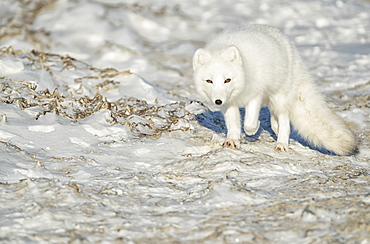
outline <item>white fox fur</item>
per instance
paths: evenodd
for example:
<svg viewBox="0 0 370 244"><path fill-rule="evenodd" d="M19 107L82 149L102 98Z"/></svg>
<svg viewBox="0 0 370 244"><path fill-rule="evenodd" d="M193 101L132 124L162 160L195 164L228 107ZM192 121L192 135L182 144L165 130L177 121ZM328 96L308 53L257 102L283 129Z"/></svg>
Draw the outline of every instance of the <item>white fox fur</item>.
<svg viewBox="0 0 370 244"><path fill-rule="evenodd" d="M358 142L352 131L348 128L343 120L333 113L328 107L309 73L302 63L300 58L295 48L283 34L277 29L269 26L259 25L252 26L224 32L210 41L204 49L198 49L195 53L193 58L194 80L196 87L200 94L214 103L219 105L224 115L228 132L224 147L238 148L240 144L241 131L239 107L245 107L244 131L249 135L255 134L259 128L259 113L262 106L267 105L271 114L271 126L277 137L276 151L287 151L290 132L290 122L305 139L314 146L323 147L339 155L350 155L358 152Z"/></svg>

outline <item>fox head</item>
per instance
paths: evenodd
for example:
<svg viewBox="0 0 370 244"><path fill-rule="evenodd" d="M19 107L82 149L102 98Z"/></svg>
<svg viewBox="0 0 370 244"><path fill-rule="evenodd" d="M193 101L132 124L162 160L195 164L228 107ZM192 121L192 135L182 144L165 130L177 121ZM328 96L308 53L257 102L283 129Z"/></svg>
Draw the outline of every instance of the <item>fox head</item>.
<svg viewBox="0 0 370 244"><path fill-rule="evenodd" d="M232 100L238 96L242 92L245 83L244 81L243 62L241 54L236 46L230 46L224 49L213 52L201 48L196 51L193 58L194 82L199 93L216 105L224 105L228 103L232 103Z"/></svg>

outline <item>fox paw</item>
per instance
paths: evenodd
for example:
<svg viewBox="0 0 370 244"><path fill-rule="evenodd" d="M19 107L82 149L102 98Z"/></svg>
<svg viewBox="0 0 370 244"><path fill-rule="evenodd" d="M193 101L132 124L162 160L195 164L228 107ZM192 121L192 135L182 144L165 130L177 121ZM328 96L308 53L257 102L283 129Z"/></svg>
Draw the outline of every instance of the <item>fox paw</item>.
<svg viewBox="0 0 370 244"><path fill-rule="evenodd" d="M231 149L236 149L240 148L240 144L239 141L238 141L231 139L225 139L227 140L223 143L223 147Z"/></svg>
<svg viewBox="0 0 370 244"><path fill-rule="evenodd" d="M288 152L288 145L280 142L277 142L275 147L275 151L280 152Z"/></svg>
<svg viewBox="0 0 370 244"><path fill-rule="evenodd" d="M250 126L244 125L244 129L245 133L249 136L251 136L255 134L256 134L259 129L260 125L260 121L258 121L256 126Z"/></svg>

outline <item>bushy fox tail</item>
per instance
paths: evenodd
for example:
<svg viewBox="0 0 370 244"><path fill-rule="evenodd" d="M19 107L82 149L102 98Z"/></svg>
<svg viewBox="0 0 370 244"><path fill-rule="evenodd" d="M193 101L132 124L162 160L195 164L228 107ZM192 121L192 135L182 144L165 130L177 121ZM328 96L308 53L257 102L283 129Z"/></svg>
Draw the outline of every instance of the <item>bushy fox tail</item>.
<svg viewBox="0 0 370 244"><path fill-rule="evenodd" d="M355 135L348 127L344 121L330 110L309 74L307 72L301 76L301 81L297 88L298 88L295 102L292 106L290 115L291 122L300 135L305 138L308 142L317 147L322 147L338 155L352 155L358 153L358 141Z"/></svg>

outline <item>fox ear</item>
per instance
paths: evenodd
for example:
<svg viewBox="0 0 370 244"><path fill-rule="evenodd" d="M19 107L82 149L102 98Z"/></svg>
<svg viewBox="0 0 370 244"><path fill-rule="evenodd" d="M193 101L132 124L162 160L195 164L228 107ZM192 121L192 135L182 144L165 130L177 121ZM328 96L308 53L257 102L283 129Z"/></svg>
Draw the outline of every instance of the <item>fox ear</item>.
<svg viewBox="0 0 370 244"><path fill-rule="evenodd" d="M201 48L197 50L196 51L193 57L193 68L194 70L208 62L212 57L211 53L208 50Z"/></svg>
<svg viewBox="0 0 370 244"><path fill-rule="evenodd" d="M242 58L239 50L236 46L232 45L233 46L229 46L224 52L224 57L231 62L235 62L241 65L242 65Z"/></svg>

